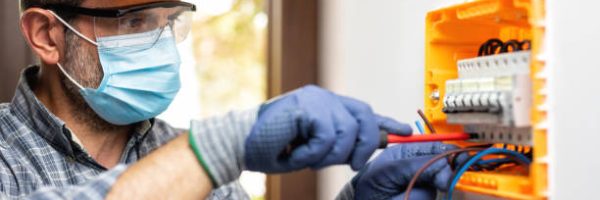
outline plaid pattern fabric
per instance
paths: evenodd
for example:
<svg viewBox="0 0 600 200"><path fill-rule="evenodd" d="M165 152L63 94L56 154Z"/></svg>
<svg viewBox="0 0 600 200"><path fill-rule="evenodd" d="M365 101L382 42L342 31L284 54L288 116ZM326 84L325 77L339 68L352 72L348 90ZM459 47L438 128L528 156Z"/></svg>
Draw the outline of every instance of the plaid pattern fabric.
<svg viewBox="0 0 600 200"><path fill-rule="evenodd" d="M183 132L173 128L161 120L153 119L140 124L128 142L121 158L120 164L112 169L106 169L95 161L71 135L70 130L66 128L65 123L46 109L36 98L30 87L30 83L34 83L40 67L33 66L23 71L15 96L10 103L0 104L0 199L103 199L120 174L130 165ZM207 199L250 199L237 181L214 190Z"/></svg>
<svg viewBox="0 0 600 200"><path fill-rule="evenodd" d="M255 121L258 113L258 108L243 111L231 112L225 115L209 118L201 121L191 120L190 136L195 138L196 143L199 153L202 158L202 162L206 164L206 171L209 173L214 185L219 186L224 185L236 180L240 176L241 172L245 169L243 159L245 154L244 149L244 142L248 136Z"/></svg>
<svg viewBox="0 0 600 200"><path fill-rule="evenodd" d="M354 189L351 183L347 183L342 189L340 193L339 192L335 199L336 200L350 200L355 199L354 193Z"/></svg>

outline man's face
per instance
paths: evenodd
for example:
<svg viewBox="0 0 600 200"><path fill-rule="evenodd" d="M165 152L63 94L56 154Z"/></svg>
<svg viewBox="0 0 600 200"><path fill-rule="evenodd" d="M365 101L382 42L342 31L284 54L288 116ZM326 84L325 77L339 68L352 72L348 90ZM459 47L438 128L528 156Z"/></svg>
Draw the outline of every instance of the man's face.
<svg viewBox="0 0 600 200"><path fill-rule="evenodd" d="M88 88L97 88L101 83L103 76L103 70L98 57L97 47L81 38L71 31L65 28L65 41L64 56L60 61L69 75L82 86ZM90 122L99 130L107 130L114 126L98 117L94 111L88 106L79 92L79 88L61 73L61 79L63 87L66 91L67 95L71 100L75 110L73 110L74 116L80 120ZM94 17L79 15L70 20L69 23L82 34L90 39L95 40L96 36L95 32L105 32L114 30L97 30L100 26L94 27ZM79 6L89 8L103 8L118 7L155 2L157 0L86 0Z"/></svg>
<svg viewBox="0 0 600 200"><path fill-rule="evenodd" d="M96 46L86 41L79 37L71 31L66 31L65 36L65 41L64 60L62 60L68 73L79 83L84 87L97 88L102 80L103 74L102 66L100 64L97 51ZM97 32L111 32L116 30L94 30L104 28L107 29L112 29L105 26L98 26L94 27L94 21L93 17L78 15L69 22L80 32L94 41ZM118 7L155 2L157 0L87 0L82 3L81 7L92 8L103 8Z"/></svg>

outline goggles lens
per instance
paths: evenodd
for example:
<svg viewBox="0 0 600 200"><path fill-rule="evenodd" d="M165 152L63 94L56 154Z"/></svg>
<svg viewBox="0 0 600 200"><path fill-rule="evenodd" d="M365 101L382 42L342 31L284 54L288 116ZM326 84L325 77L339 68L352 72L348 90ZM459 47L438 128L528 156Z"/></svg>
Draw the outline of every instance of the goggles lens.
<svg viewBox="0 0 600 200"><path fill-rule="evenodd" d="M114 18L112 17L94 17L94 31L97 38L105 37L122 36L143 33L149 38L154 41L158 40L166 28L170 29L177 43L181 42L187 38L191 28L192 10L188 7L177 6L173 7L162 7L150 8L128 13L122 16Z"/></svg>

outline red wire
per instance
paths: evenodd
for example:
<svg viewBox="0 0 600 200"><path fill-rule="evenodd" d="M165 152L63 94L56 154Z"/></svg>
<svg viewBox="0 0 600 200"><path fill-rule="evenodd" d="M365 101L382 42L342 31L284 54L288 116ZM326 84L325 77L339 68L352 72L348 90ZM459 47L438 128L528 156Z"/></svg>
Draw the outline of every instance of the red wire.
<svg viewBox="0 0 600 200"><path fill-rule="evenodd" d="M388 140L388 144L395 143L400 143L423 142L443 141L458 140L466 140L470 139L470 135L466 133L440 133L436 134L427 134L423 135L417 134L409 136L401 136L392 134L388 134L387 138Z"/></svg>

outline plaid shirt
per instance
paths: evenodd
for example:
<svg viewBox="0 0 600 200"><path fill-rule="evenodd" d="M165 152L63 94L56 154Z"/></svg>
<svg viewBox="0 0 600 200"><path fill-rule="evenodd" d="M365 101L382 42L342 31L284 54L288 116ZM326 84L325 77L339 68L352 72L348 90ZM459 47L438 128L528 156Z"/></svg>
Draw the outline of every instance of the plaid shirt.
<svg viewBox="0 0 600 200"><path fill-rule="evenodd" d="M23 71L15 96L11 103L0 104L0 199L103 199L120 174L126 170L127 166L146 156L152 151L182 133L160 120L154 119L141 123L127 143L119 164L112 169L106 169L95 161L72 135L70 131L60 119L47 110L36 97L28 84L35 82L39 67L30 67ZM250 199L237 181L214 190L208 199Z"/></svg>

